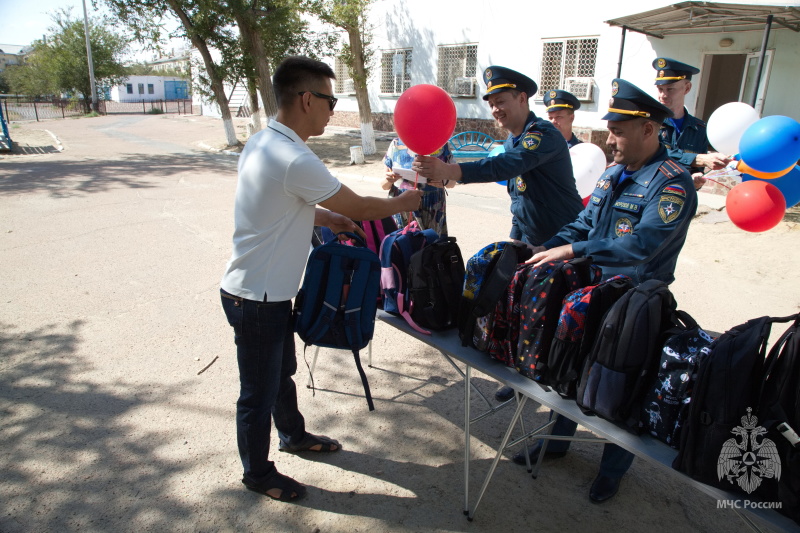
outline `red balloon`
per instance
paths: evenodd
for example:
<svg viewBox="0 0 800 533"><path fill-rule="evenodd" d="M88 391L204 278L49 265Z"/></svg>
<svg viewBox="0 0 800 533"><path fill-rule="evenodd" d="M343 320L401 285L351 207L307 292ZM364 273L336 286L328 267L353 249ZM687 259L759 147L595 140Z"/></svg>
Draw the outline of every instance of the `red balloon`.
<svg viewBox="0 0 800 533"><path fill-rule="evenodd" d="M435 152L443 147L453 134L456 123L456 109L453 100L442 88L433 85L421 84L410 87L399 98L394 109L394 123L395 129L402 142L413 151L421 155L427 155Z"/></svg>
<svg viewBox="0 0 800 533"><path fill-rule="evenodd" d="M759 180L754 180L741 183L729 191L726 200L726 207L729 218L737 227L750 232L763 232L775 227L783 218L786 208L786 202L784 196L778 188L768 182Z"/></svg>

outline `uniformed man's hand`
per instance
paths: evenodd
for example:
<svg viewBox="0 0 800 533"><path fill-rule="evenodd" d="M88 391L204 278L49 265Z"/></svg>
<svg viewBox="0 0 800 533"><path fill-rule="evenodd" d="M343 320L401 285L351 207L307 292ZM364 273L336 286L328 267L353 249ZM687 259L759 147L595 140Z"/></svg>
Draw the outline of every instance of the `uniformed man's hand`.
<svg viewBox="0 0 800 533"><path fill-rule="evenodd" d="M573 259L575 256L571 244L567 244L547 250L543 250L543 247L534 247L535 252L533 256L527 263L537 266L547 262ZM536 252L537 249L542 249L543 251Z"/></svg>
<svg viewBox="0 0 800 533"><path fill-rule="evenodd" d="M724 168L732 159L720 153L716 153L701 154L697 154L694 164L691 166L698 167L705 167L711 170L718 170Z"/></svg>
<svg viewBox="0 0 800 533"><path fill-rule="evenodd" d="M703 177L703 173L702 172L698 172L692 174L695 189L700 190L707 180Z"/></svg>
<svg viewBox="0 0 800 533"><path fill-rule="evenodd" d="M443 185L445 181L458 181L461 177L461 172L459 164L448 164L437 158L429 156L417 156L412 166L412 170L417 171L419 175L425 177L433 186L434 182L439 182Z"/></svg>

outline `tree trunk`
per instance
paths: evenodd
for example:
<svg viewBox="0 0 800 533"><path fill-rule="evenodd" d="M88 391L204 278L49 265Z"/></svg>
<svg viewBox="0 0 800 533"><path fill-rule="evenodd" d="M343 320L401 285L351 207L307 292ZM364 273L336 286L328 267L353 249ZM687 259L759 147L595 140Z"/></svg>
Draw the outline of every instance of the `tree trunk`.
<svg viewBox="0 0 800 533"><path fill-rule="evenodd" d="M271 79L271 72L264 48L261 32L256 23L254 15L249 10L246 12L238 12L234 14L240 33L240 38L243 50L250 55L256 68L258 85L262 100L262 104L268 121L277 115L277 105Z"/></svg>
<svg viewBox="0 0 800 533"><path fill-rule="evenodd" d="M205 39L198 35L191 21L177 0L167 0L167 1L173 12L177 15L184 27L194 47L198 50L202 57L207 74L211 83L211 89L219 106L226 137L226 141L229 146L236 146L241 144L236 136L227 97L225 93L223 81L219 76L216 70L216 66L212 58Z"/></svg>
<svg viewBox="0 0 800 533"><path fill-rule="evenodd" d="M347 28L354 63L352 66L354 76L353 78L359 110L359 116L361 125L362 139L362 148L365 155L371 155L376 153L376 146L374 132L372 124L371 108L367 90L367 78L364 60L363 45L360 31L358 25Z"/></svg>
<svg viewBox="0 0 800 533"><path fill-rule="evenodd" d="M255 80L249 79L247 84L248 88L248 93L250 100L251 113L250 120L254 133L260 131L262 128L260 115L259 102L257 92L256 84Z"/></svg>

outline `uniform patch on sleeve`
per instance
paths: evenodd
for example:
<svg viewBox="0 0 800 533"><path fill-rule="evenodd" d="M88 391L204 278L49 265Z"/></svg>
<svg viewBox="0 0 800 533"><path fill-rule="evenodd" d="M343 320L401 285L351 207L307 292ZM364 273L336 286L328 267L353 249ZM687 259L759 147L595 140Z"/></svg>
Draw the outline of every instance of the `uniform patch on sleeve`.
<svg viewBox="0 0 800 533"><path fill-rule="evenodd" d="M522 146L527 150L532 151L536 150L539 146L541 142L542 138L541 133L537 131L532 131L525 134L521 141Z"/></svg>
<svg viewBox="0 0 800 533"><path fill-rule="evenodd" d="M677 219L684 205L684 199L676 195L662 194L659 199L658 208L659 215L664 223L670 223Z"/></svg>
<svg viewBox="0 0 800 533"><path fill-rule="evenodd" d="M669 185L665 187L662 191L662 193L667 194L674 194L685 197L686 195L686 190L681 186L676 184L674 185Z"/></svg>
<svg viewBox="0 0 800 533"><path fill-rule="evenodd" d="M517 190L520 192L525 192L527 185L524 179L520 176L516 178L516 182L515 182Z"/></svg>
<svg viewBox="0 0 800 533"><path fill-rule="evenodd" d="M633 230L633 225L630 219L625 217L622 217L616 221L615 226L615 233L617 237L621 237L627 235L632 234Z"/></svg>

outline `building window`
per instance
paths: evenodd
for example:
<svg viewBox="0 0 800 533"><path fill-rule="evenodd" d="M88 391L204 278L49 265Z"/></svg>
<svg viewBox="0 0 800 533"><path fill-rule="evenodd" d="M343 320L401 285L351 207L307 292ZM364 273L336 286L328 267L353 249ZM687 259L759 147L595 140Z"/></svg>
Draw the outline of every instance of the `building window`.
<svg viewBox="0 0 800 533"><path fill-rule="evenodd" d="M127 94L133 94L133 85L129 83L130 84L126 84L126 88Z"/></svg>
<svg viewBox="0 0 800 533"><path fill-rule="evenodd" d="M143 83L139 83L138 86L138 94L144 94L144 85Z"/></svg>
<svg viewBox="0 0 800 533"><path fill-rule="evenodd" d="M154 94L154 84L147 84L148 94Z"/></svg>
<svg viewBox="0 0 800 533"><path fill-rule="evenodd" d="M399 49L397 50L385 50L381 52L381 83L380 90L381 94L389 95L400 94L411 86L411 81L410 68L412 57L412 49Z"/></svg>
<svg viewBox="0 0 800 533"><path fill-rule="evenodd" d="M355 90L354 83L349 74L349 68L346 62L341 58L337 57L335 60L334 71L336 77L334 89L335 93L344 94L355 94Z"/></svg>
<svg viewBox="0 0 800 533"><path fill-rule="evenodd" d="M595 74L596 59L598 43L598 37L579 38L543 41L542 58L539 89L536 98L541 101L543 95L554 89L564 89L574 93L579 87L586 87L587 92L575 95L581 100L590 99L591 88L593 82L588 78L593 78Z"/></svg>
<svg viewBox="0 0 800 533"><path fill-rule="evenodd" d="M477 52L477 44L468 44L464 45L450 45L438 47L438 62L437 85L453 96L474 97L476 88Z"/></svg>

